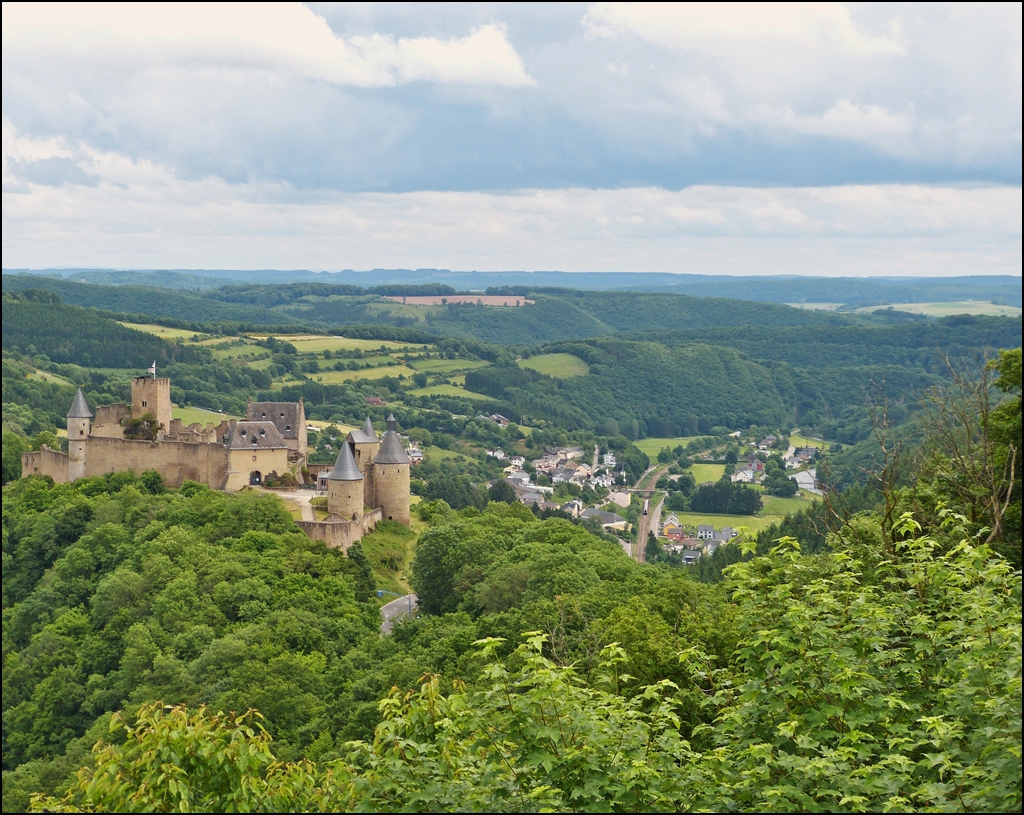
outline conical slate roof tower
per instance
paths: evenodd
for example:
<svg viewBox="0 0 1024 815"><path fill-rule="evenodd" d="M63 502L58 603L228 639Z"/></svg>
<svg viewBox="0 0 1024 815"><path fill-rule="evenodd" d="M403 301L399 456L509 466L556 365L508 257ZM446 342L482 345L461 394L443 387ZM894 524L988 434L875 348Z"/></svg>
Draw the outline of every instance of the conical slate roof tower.
<svg viewBox="0 0 1024 815"><path fill-rule="evenodd" d="M374 464L410 464L411 461L402 446L397 430L397 421L392 413L387 420L387 430L382 439L380 449L373 461Z"/></svg>
<svg viewBox="0 0 1024 815"><path fill-rule="evenodd" d="M363 480L363 476L358 469L350 446L347 442L343 442L335 464L332 470L326 476L327 480L348 481L352 481Z"/></svg>
<svg viewBox="0 0 1024 815"><path fill-rule="evenodd" d="M67 415L67 418L92 418L93 414L89 408L80 386Z"/></svg>

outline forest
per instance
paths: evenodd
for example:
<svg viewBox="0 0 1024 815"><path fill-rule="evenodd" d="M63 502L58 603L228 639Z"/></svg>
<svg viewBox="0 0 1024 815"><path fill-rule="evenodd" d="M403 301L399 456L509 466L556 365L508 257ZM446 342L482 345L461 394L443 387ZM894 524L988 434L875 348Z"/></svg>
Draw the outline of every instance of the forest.
<svg viewBox="0 0 1024 815"><path fill-rule="evenodd" d="M635 811L640 810L1019 810L1021 806L1021 374L1020 319L964 317L908 321L804 312L775 305L623 293L536 293L551 311L445 306L432 324L308 324L294 314L374 293L247 285L194 290L138 289L4 275L3 443L4 811L305 810ZM414 531L388 523L343 554L306 538L276 495L250 492L230 496L192 483L170 491L156 472L118 473L59 486L39 476L19 480L21 450L62 441L55 435L79 383L93 405L126 399L129 375L153 361L171 378L174 402L241 414L247 399L305 399L309 418L351 425L394 412L411 438L440 452L417 470ZM633 483L651 463L635 443L649 436L689 436L687 455L720 446L730 428L768 432L797 420L829 441L819 466L828 494L764 530L743 535L691 566L653 545L643 566L594 526L536 513L485 487L502 469L483 449L577 444L613 451ZM701 486L686 472L662 486L680 510L744 514L760 506L761 492L723 481ZM422 612L382 638L377 592L405 570ZM318 381L325 369L346 377L389 341L414 374ZM288 332L254 329L291 319L313 339L366 341L367 350L309 354ZM572 354L587 373L556 377L520 364L544 354ZM178 327L176 340L133 329L157 295L167 300L159 318ZM311 436L311 449L329 459L343 432L331 423ZM505 429L485 417L493 411L514 420ZM562 335L522 318L538 313Z"/></svg>
<svg viewBox="0 0 1024 815"><path fill-rule="evenodd" d="M636 564L617 545L563 519L540 520L518 503L454 510L439 500L418 505L422 530L411 572L423 613L387 637L378 636L372 535L344 555L305 538L274 495L224 495L193 484L169 492L154 473L119 473L57 486L37 476L4 486L4 807L47 811L189 809L436 811L922 810L1013 811L1021 807L1021 645L1020 484L1007 476L1020 444L1020 348L1001 355L990 380L1001 398L957 430L983 439L978 465L999 473L994 494L962 482L957 453L934 434L899 479L885 468L865 510L844 516L837 505L718 551L732 563L691 569Z"/></svg>

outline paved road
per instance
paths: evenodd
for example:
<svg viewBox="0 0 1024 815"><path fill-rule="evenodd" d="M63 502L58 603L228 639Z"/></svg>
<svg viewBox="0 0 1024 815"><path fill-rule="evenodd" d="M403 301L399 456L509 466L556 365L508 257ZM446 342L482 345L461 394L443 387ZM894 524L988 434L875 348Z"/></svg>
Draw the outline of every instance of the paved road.
<svg viewBox="0 0 1024 815"><path fill-rule="evenodd" d="M382 634L390 633L396 618L409 615L410 601L414 612L418 607L418 599L416 594L411 594L404 597L398 598L388 603L381 607L382 622L380 630Z"/></svg>
<svg viewBox="0 0 1024 815"><path fill-rule="evenodd" d="M307 521L314 521L316 520L314 511L309 501L318 494L313 490L300 490L284 492L279 490L267 491L272 492L282 498L290 499L298 503L302 514L302 520Z"/></svg>

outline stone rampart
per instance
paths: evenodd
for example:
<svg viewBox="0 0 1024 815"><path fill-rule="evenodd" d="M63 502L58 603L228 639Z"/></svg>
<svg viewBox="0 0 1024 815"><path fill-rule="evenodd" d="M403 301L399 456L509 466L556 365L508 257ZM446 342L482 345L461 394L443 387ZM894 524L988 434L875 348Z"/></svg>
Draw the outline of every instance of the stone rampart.
<svg viewBox="0 0 1024 815"><path fill-rule="evenodd" d="M39 451L26 452L22 454L22 477L39 474L50 476L57 483L66 483L68 479L68 457L65 453L53 450L46 445L42 445Z"/></svg>
<svg viewBox="0 0 1024 815"><path fill-rule="evenodd" d="M226 480L228 464L227 450L223 445L211 444L191 444L186 442L129 440L89 436L86 448L86 476L95 476L128 469L138 475L147 469L160 472L168 487L179 487L186 479L206 484L215 489L222 489Z"/></svg>

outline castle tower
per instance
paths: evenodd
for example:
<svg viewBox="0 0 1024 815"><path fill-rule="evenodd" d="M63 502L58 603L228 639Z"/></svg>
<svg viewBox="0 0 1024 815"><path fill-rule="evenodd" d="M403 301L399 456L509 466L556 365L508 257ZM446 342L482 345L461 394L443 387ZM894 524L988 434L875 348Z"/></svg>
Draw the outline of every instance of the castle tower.
<svg viewBox="0 0 1024 815"><path fill-rule="evenodd" d="M353 447L356 465L364 477L364 506L378 507L375 497L374 469L372 463L380 448L380 442L373 427L371 419L368 415L362 429L349 432L348 441Z"/></svg>
<svg viewBox="0 0 1024 815"><path fill-rule="evenodd" d="M375 506L381 507L383 518L397 521L410 526L410 477L411 461L402 447L397 430L397 422L392 414L387 419L387 430L381 441L379 451L373 461L373 473L375 496Z"/></svg>
<svg viewBox="0 0 1024 815"><path fill-rule="evenodd" d="M161 425L164 432L170 431L172 406L170 395L170 378L155 378L144 376L132 378L132 419L138 419L147 413L152 414Z"/></svg>
<svg viewBox="0 0 1024 815"><path fill-rule="evenodd" d="M328 509L330 513L339 515L346 520L361 520L363 512L363 484L364 478L357 468L353 453L348 443L343 443L333 469L327 474L328 486Z"/></svg>
<svg viewBox="0 0 1024 815"><path fill-rule="evenodd" d="M68 454L68 480L73 481L86 475L86 446L91 428L91 420L93 415L88 406L80 387L67 416Z"/></svg>

